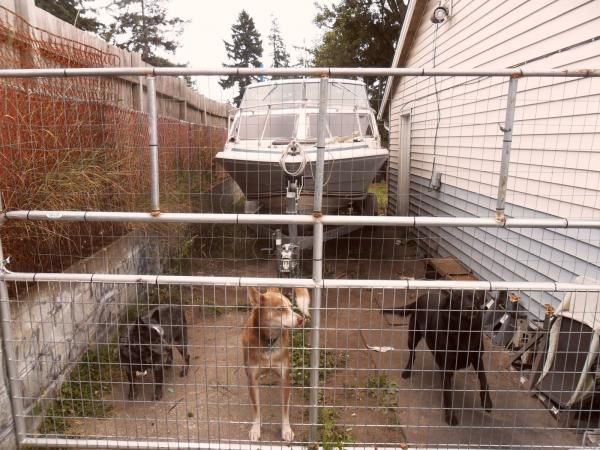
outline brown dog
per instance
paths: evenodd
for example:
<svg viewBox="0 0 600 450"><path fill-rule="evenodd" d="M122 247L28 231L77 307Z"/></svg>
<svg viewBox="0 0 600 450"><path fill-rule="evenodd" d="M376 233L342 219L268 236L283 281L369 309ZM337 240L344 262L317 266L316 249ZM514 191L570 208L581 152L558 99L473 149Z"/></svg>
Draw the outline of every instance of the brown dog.
<svg viewBox="0 0 600 450"><path fill-rule="evenodd" d="M282 439L288 442L292 441L294 437L289 420L289 402L290 398L289 375L290 362L289 357L289 330L304 326L304 317L293 311L291 301L277 289L269 289L262 294L254 288L248 288L248 298L253 308L247 323L242 339L244 351L244 362L249 384L249 393L253 408L253 422L249 435L251 441L259 440L261 431L260 410L258 379L263 372L272 371L279 375L282 387ZM307 288L295 288L296 296L305 300L309 298Z"/></svg>

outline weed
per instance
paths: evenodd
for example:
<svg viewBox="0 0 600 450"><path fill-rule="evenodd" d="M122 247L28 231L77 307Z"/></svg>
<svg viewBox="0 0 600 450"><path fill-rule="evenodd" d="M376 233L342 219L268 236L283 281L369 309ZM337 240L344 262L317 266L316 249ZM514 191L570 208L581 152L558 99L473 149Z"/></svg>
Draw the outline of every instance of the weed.
<svg viewBox="0 0 600 450"><path fill-rule="evenodd" d="M190 232L194 235L192 248L190 252L191 257L194 263L194 270L206 272L224 269L230 271L235 269L235 260L258 259L260 256L257 252L256 244L259 237L249 238L247 229L244 225L228 224L200 224L191 228Z"/></svg>
<svg viewBox="0 0 600 450"><path fill-rule="evenodd" d="M84 353L79 363L70 373L67 379L62 385L55 401L43 414L45 418L38 431L43 434L64 434L70 427L69 420L78 417L106 417L111 411L111 406L104 403L103 395L111 392L111 382L113 378L113 371L117 370L119 358L117 346L113 344L98 345L97 351L91 349Z"/></svg>
<svg viewBox="0 0 600 450"><path fill-rule="evenodd" d="M190 296L185 303L197 307L204 319L209 318L216 318L224 314L227 310L225 305L218 305L217 300L218 294L210 289L198 288L193 288Z"/></svg>
<svg viewBox="0 0 600 450"><path fill-rule="evenodd" d="M133 323L139 316L144 314L148 309L146 305L140 304L132 304L127 306L127 307L120 317L119 322L121 324L126 324Z"/></svg>
<svg viewBox="0 0 600 450"><path fill-rule="evenodd" d="M186 258L186 259L191 257L193 245L194 237L191 238L186 240L181 247L179 254L180 259L181 258Z"/></svg>
<svg viewBox="0 0 600 450"><path fill-rule="evenodd" d="M202 315L204 319L210 318L215 319L225 313L225 308L216 304L215 300L209 297L204 297L200 305L200 310Z"/></svg>
<svg viewBox="0 0 600 450"><path fill-rule="evenodd" d="M390 380L386 374L377 374L369 377L367 381L367 387L369 395L370 396L377 399L379 405L387 412L395 414L398 407L398 403L397 396L399 391L398 384L395 382Z"/></svg>
<svg viewBox="0 0 600 450"><path fill-rule="evenodd" d="M333 409L324 407L319 408L319 422L321 425L320 439L323 450L328 450L337 449L342 450L346 444L352 444L354 440L350 428L343 429L336 424L337 416Z"/></svg>
<svg viewBox="0 0 600 450"><path fill-rule="evenodd" d="M169 287L160 287L149 285L146 294L147 304L151 307L162 305L182 305L183 302L180 290L177 286Z"/></svg>
<svg viewBox="0 0 600 450"><path fill-rule="evenodd" d="M369 186L368 192L374 194L376 198L377 202L377 209L378 215L385 215L387 211L388 197L388 191L387 184L384 180L384 182L374 183Z"/></svg>
<svg viewBox="0 0 600 450"><path fill-rule="evenodd" d="M193 274L192 265L192 261L194 257L194 249L196 236L195 236L188 227L179 226L176 233L180 236L178 239L173 239L167 244L169 257L167 259L164 263L166 272L174 275L189 274Z"/></svg>
<svg viewBox="0 0 600 450"><path fill-rule="evenodd" d="M307 344L306 333L303 329L302 331L292 331L291 348L291 381L292 385L302 387L308 387L310 383L310 370L306 369L310 366L310 353L311 347ZM342 352L327 350L321 350L319 357L319 366L321 369L319 372L319 378L320 382L324 382L330 373L335 369L340 367L344 367L347 361L347 355Z"/></svg>

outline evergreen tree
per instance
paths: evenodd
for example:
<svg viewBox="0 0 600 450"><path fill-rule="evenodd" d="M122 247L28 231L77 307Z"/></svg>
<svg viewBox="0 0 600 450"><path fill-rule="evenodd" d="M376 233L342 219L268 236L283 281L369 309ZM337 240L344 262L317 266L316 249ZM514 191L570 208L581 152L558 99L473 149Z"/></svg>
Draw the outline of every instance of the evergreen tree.
<svg viewBox="0 0 600 450"><path fill-rule="evenodd" d="M290 64L289 61L290 56L282 39L277 19L273 18L270 32L269 37L270 44L273 52L273 67L277 68L282 67L289 67Z"/></svg>
<svg viewBox="0 0 600 450"><path fill-rule="evenodd" d="M173 54L179 45L178 38L182 31L184 20L178 17L169 17L163 0L114 0L110 7L117 13L112 17L116 20L105 34L106 39L118 46L129 51L141 53L143 61L153 65L164 66L177 66L176 64L156 54L162 50Z"/></svg>
<svg viewBox="0 0 600 450"><path fill-rule="evenodd" d="M35 5L40 8L82 30L92 32L98 34L103 31L104 27L93 15L97 12L92 8L86 7L83 1L79 0L35 0Z"/></svg>
<svg viewBox="0 0 600 450"><path fill-rule="evenodd" d="M225 46L229 63L224 65L224 67L262 67L260 60L263 53L262 40L253 20L244 9L238 15L238 21L231 26L232 36L231 42L224 41ZM248 76L243 77L229 76L220 80L219 83L223 89L229 89L237 84L238 90L238 94L234 99L234 103L239 106L246 87L252 82L260 78Z"/></svg>
<svg viewBox="0 0 600 450"><path fill-rule="evenodd" d="M339 0L337 4L330 6L319 6L320 11L315 18L315 25L326 30L322 42L314 50L314 62L316 66L361 67L389 67L392 62L396 44L406 12L407 6L403 0ZM385 78L365 77L365 82L369 90L373 107L377 108L377 101L381 99L384 89Z"/></svg>

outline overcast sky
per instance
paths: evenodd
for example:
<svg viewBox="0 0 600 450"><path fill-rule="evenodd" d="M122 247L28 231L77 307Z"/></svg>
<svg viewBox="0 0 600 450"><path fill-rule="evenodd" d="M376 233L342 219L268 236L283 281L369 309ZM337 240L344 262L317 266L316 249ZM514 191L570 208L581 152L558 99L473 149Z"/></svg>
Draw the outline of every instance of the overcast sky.
<svg viewBox="0 0 600 450"><path fill-rule="evenodd" d="M263 42L263 64L266 68L272 65L272 52L269 48L268 39L273 17L277 18L284 43L291 56L290 61L294 65L301 56L302 51L293 47L314 47L323 34L313 23L317 10L314 3L332 3L325 0L190 0L169 0L164 2L171 16L176 16L188 21L180 38L181 45L174 56L169 54L160 55L179 63L187 63L190 67L207 68L221 67L227 60L223 40L231 41L231 26L235 23L240 12L243 8L253 19ZM196 77L198 90L209 97L221 101L228 101L235 95L232 91L224 92L218 84L218 77ZM92 4L97 8L101 20L109 21L106 7L112 0L92 0Z"/></svg>
<svg viewBox="0 0 600 450"><path fill-rule="evenodd" d="M186 0L171 0L167 3L170 14L189 20L181 39L181 45L175 56L177 62L188 63L190 67L219 67L227 61L223 40L231 41L231 27L236 21L241 10L245 9L254 20L263 41L263 64L267 67L272 65L272 52L268 47L268 37L273 16L278 19L282 37L291 55L291 64L296 63L301 53L292 46L301 46L313 47L323 33L312 23L317 11L313 0L231 0L212 1ZM197 78L198 89L207 96L220 100L230 99L230 93L223 93L217 82L217 76L209 79Z"/></svg>

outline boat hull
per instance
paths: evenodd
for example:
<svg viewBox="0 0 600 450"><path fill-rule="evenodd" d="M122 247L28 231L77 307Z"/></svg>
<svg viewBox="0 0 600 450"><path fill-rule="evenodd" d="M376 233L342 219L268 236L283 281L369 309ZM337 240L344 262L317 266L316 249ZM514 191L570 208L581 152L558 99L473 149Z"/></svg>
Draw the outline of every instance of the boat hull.
<svg viewBox="0 0 600 450"><path fill-rule="evenodd" d="M351 158L325 159L324 166L323 212L334 213L354 202L365 198L369 187L387 159L386 153ZM225 169L238 185L248 200L258 201L265 212L278 213L284 213L286 208L286 188L290 178L283 170L278 162L269 161L243 160L216 156L221 162ZM298 213L309 213L313 211L314 180L315 161L309 161L306 165L302 176L298 177L302 183L300 199L298 203ZM294 171L300 165L293 163L287 166L289 171Z"/></svg>

